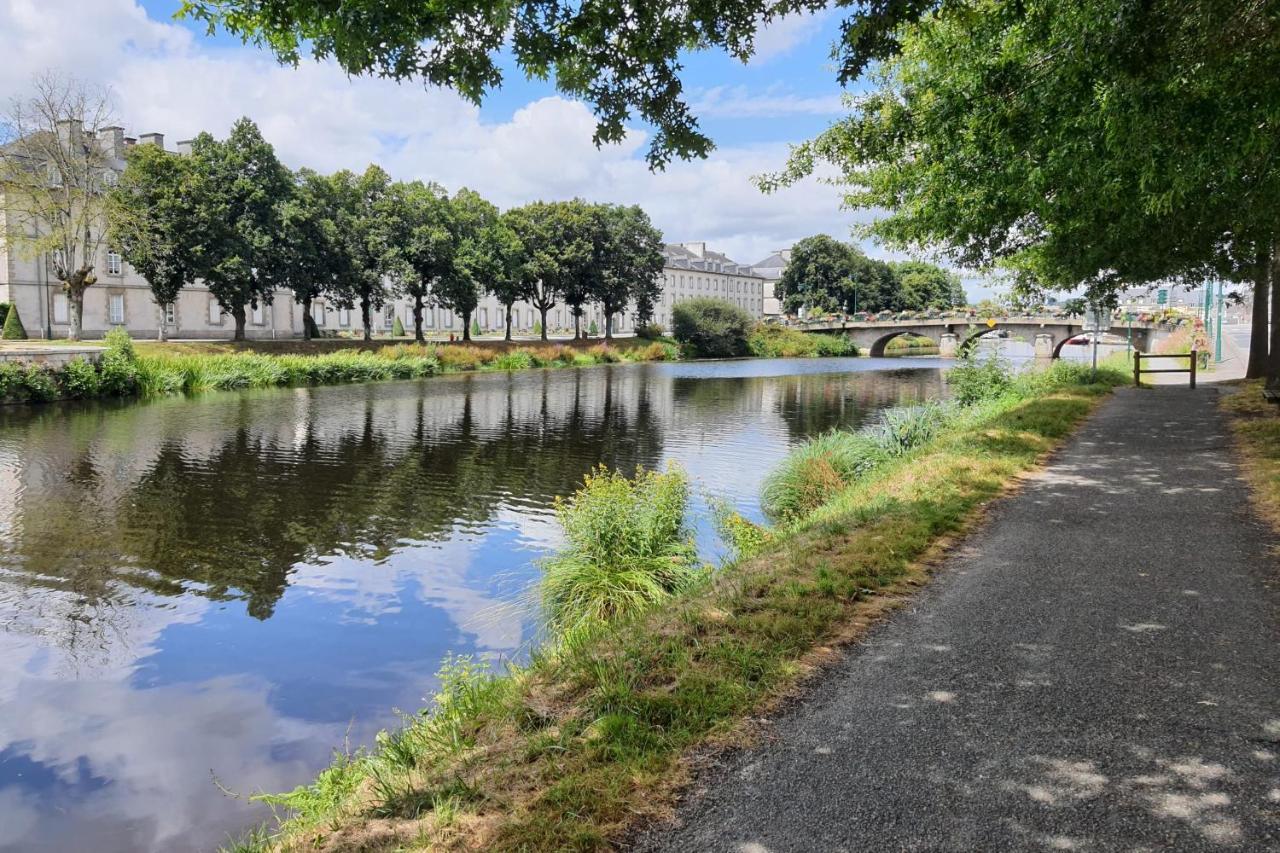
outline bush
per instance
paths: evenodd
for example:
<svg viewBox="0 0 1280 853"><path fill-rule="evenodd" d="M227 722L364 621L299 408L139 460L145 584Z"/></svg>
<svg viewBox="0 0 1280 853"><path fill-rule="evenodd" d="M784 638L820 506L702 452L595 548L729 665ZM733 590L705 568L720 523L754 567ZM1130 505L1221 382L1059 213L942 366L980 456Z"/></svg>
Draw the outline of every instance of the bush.
<svg viewBox="0 0 1280 853"><path fill-rule="evenodd" d="M517 370L528 369L534 366L534 357L529 351L517 349L503 353L493 360L491 366L497 370Z"/></svg>
<svg viewBox="0 0 1280 853"><path fill-rule="evenodd" d="M0 329L0 339L7 340L26 340L27 336L16 305L10 304L6 313L3 325Z"/></svg>
<svg viewBox="0 0 1280 853"><path fill-rule="evenodd" d="M636 336L643 339L656 340L662 337L665 331L661 325L654 322L638 325L635 332Z"/></svg>
<svg viewBox="0 0 1280 853"><path fill-rule="evenodd" d="M96 366L88 360L78 357L68 362L61 372L60 382L65 396L78 399L96 397L101 389L101 378Z"/></svg>
<svg viewBox="0 0 1280 853"><path fill-rule="evenodd" d="M830 357L855 356L859 353L856 345L845 335L831 335L816 333L808 333L772 324L758 324L752 331L747 342L752 355L763 358Z"/></svg>
<svg viewBox="0 0 1280 853"><path fill-rule="evenodd" d="M25 397L34 402L42 402L58 399L60 395L57 379L57 374L51 369L43 365L32 364L27 366L23 379L25 387Z"/></svg>
<svg viewBox="0 0 1280 853"><path fill-rule="evenodd" d="M472 337L477 337L482 334L482 330L478 321L478 318L472 321L470 333Z"/></svg>
<svg viewBox="0 0 1280 853"><path fill-rule="evenodd" d="M599 329L597 324L595 320L592 320L589 324L587 332L587 336L597 336L599 333Z"/></svg>
<svg viewBox="0 0 1280 853"><path fill-rule="evenodd" d="M1009 391L1013 384L1013 375L1005 364L994 357L980 362L970 357L962 360L960 364L946 373L945 379L955 401L963 406L969 406L981 402L997 398Z"/></svg>
<svg viewBox="0 0 1280 853"><path fill-rule="evenodd" d="M0 329L3 329L7 314L10 304L6 302L0 302Z"/></svg>
<svg viewBox="0 0 1280 853"><path fill-rule="evenodd" d="M877 441L882 452L887 456L899 456L927 443L935 437L947 426L953 415L953 408L933 401L916 405L896 407L885 410L881 415L879 422L865 431Z"/></svg>
<svg viewBox="0 0 1280 853"><path fill-rule="evenodd" d="M0 362L0 400L20 400L25 398L25 372L22 366L13 362Z"/></svg>
<svg viewBox="0 0 1280 853"><path fill-rule="evenodd" d="M721 358L745 356L749 353L748 336L752 327L752 320L744 310L727 301L713 298L695 298L677 304L673 311L673 335L692 356L708 358Z"/></svg>
<svg viewBox="0 0 1280 853"><path fill-rule="evenodd" d="M694 542L685 520L689 491L688 477L676 466L663 473L638 471L633 479L601 467L585 477L583 486L569 499L556 501L556 513L568 542L560 552L542 562L541 598L549 627L563 638L608 620L633 614L664 600L700 575Z"/></svg>
<svg viewBox="0 0 1280 853"><path fill-rule="evenodd" d="M767 478L762 491L762 506L768 516L777 521L793 521L819 507L886 460L888 456L876 437L865 432L831 431L807 441L795 448Z"/></svg>
<svg viewBox="0 0 1280 853"><path fill-rule="evenodd" d="M643 347L635 348L627 351L626 355L630 360L642 362L663 361L679 361L679 349L672 343L660 341L656 341Z"/></svg>
<svg viewBox="0 0 1280 853"><path fill-rule="evenodd" d="M399 315L395 316L391 333L393 337L405 337L405 329Z"/></svg>
<svg viewBox="0 0 1280 853"><path fill-rule="evenodd" d="M140 387L140 373L135 352L131 338L123 328L117 327L108 332L105 338L107 347L102 356L100 364L101 393L116 396L127 396L137 393Z"/></svg>

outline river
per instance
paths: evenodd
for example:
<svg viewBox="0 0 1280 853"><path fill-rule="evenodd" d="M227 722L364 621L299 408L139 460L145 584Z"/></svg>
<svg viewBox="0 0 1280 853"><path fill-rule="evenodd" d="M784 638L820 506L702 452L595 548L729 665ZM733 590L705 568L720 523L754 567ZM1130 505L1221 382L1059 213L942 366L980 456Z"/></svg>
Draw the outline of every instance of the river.
<svg viewBox="0 0 1280 853"><path fill-rule="evenodd" d="M721 548L705 516L709 494L758 519L762 478L798 441L831 428L857 426L885 406L938 396L941 362L933 359L822 359L638 365L449 376L420 381L218 394L146 402L0 408L0 851L170 851L211 849L266 815L266 808L226 794L285 790L310 780L344 743L356 748L425 703L442 657L451 652L518 658L537 631L536 614L516 606L537 576L536 560L559 543L552 499L571 493L589 468L683 465L695 482L698 547L712 560Z"/></svg>

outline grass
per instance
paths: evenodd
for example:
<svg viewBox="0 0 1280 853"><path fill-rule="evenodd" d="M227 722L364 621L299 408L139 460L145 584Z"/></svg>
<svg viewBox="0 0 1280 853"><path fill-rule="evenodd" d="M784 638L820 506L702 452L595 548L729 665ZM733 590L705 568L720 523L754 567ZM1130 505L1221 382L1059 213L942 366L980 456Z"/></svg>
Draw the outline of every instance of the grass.
<svg viewBox="0 0 1280 853"><path fill-rule="evenodd" d="M857 356L857 347L846 336L804 332L773 324L758 324L751 332L747 340L749 350L752 356L769 358Z"/></svg>
<svg viewBox="0 0 1280 853"><path fill-rule="evenodd" d="M1241 466L1260 514L1276 529L1280 531L1280 407L1265 400L1262 393L1264 385L1263 380L1247 380L1234 387L1230 393L1223 396L1220 406L1228 415L1238 451L1244 458L1245 464Z"/></svg>
<svg viewBox="0 0 1280 853"><path fill-rule="evenodd" d="M528 665L493 674L466 661L447 667L436 706L409 719L402 730L384 735L372 752L342 758L313 784L272 800L294 811L257 849L317 850L488 849L504 851L610 849L637 823L670 814L678 790L689 780L689 752L733 746L750 740L750 721L796 688L831 655L831 646L853 639L927 576L927 565L947 540L978 519L983 507L1060 443L1124 375L1108 371L1094 384L1085 372L1064 364L1036 377L1018 379L1017 390L969 407L925 440L883 459L829 494L811 510L767 531L752 531L738 518L735 542L750 542L747 555L640 612L603 621L534 652Z"/></svg>
<svg viewBox="0 0 1280 853"><path fill-rule="evenodd" d="M928 337L904 334L890 340L885 348L886 352L927 350L936 350L940 345Z"/></svg>

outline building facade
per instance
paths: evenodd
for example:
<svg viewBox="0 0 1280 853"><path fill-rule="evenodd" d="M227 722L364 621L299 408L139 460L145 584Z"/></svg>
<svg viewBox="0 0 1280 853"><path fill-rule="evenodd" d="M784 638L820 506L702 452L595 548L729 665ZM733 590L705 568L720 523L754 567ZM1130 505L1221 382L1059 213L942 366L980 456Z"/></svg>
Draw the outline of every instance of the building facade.
<svg viewBox="0 0 1280 853"><path fill-rule="evenodd" d="M724 254L708 250L704 241L664 245L665 261L662 276L662 295L654 310L654 321L669 331L671 324L673 307L680 302L695 298L707 297L724 299L742 307L753 319L762 320L766 280L751 268L731 260Z"/></svg>
<svg viewBox="0 0 1280 853"><path fill-rule="evenodd" d="M777 286L791 258L791 248L776 251L752 267L753 271L765 279L765 296L763 302L763 314L765 319L778 320L783 314L781 300L777 293Z"/></svg>

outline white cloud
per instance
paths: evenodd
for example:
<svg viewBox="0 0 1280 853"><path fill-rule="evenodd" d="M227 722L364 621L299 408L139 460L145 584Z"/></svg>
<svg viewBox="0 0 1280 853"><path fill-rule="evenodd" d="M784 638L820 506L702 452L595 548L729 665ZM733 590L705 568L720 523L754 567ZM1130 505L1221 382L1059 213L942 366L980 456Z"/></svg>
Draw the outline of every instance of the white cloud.
<svg viewBox="0 0 1280 853"><path fill-rule="evenodd" d="M761 92L753 92L742 86L733 87L719 86L704 90L691 108L696 115L710 117L753 118L781 117L791 115L838 115L847 112L842 95L800 96L786 92L781 86L775 85Z"/></svg>
<svg viewBox="0 0 1280 853"><path fill-rule="evenodd" d="M838 189L813 181L768 197L752 186L751 175L779 168L788 153L785 145L726 146L702 161L673 163L665 173L650 173L641 156L646 135L633 131L622 144L597 149L591 141L596 122L586 105L552 96L526 104L504 121L486 121L478 109L450 92L368 78L350 78L333 64L305 62L298 68L283 67L255 49L211 47L176 24L151 20L133 0L0 0L0 54L8 59L0 71L0 96L20 95L32 75L62 57L73 57L62 70L109 83L117 93L121 116L132 132L165 132L168 145L206 129L221 135L241 114L254 118L288 165L330 170L380 163L397 178L434 179L450 189L470 185L503 207L532 200L573 197L642 204L670 241L704 240L741 261L751 262L796 239L818 231L846 237L855 216L840 210ZM837 107L837 99L795 99L773 89L760 97L735 89L710 91L713 107L761 116L821 112ZM760 56L778 55L801 41L817 16L807 16L769 26L762 37Z"/></svg>
<svg viewBox="0 0 1280 853"><path fill-rule="evenodd" d="M821 28L833 10L825 9L812 13L799 13L779 18L758 31L754 42L755 50L750 64L762 64L788 53L796 47L809 41Z"/></svg>

